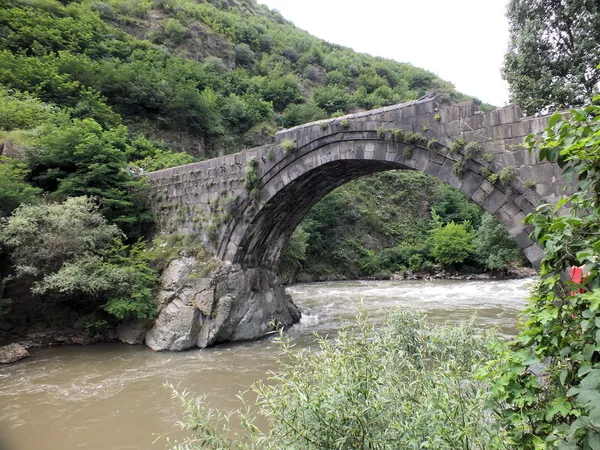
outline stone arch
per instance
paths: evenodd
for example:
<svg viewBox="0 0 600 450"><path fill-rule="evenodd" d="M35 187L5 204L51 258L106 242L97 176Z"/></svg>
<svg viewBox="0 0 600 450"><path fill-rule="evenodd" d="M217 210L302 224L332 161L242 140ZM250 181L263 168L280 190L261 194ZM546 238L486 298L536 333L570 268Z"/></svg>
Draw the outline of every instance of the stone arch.
<svg viewBox="0 0 600 450"><path fill-rule="evenodd" d="M295 150L285 154L261 175L261 197L257 206L251 199L246 199L241 206L242 214L228 223L218 246L218 257L246 267L275 267L285 244L300 221L321 198L334 189L350 181L368 174L395 169L417 170L433 176L459 189L485 210L496 217L521 247L532 264L537 267L542 253L528 237L530 231L522 221L540 200L536 193L526 190L523 183L518 177L508 188L499 182L492 184L481 175L481 168L490 165L477 156L465 161L463 177L458 177L454 172L454 166L462 157L451 152L447 146L435 144L433 149L424 143L416 144L399 143L381 139L376 130L359 130L353 131L334 129L334 131L310 141Z"/></svg>

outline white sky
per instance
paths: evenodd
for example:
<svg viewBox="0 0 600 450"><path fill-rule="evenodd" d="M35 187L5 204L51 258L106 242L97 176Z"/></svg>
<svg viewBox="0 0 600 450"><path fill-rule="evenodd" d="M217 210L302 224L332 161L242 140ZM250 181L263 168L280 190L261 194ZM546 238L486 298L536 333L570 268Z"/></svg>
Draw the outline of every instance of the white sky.
<svg viewBox="0 0 600 450"><path fill-rule="evenodd" d="M500 70L508 41L508 25L505 16L506 0L279 0L257 0L273 9L279 10L286 19L290 20L297 26L326 41L350 47L357 51L409 63L435 73L443 79L452 82L459 91L498 106L503 106L509 101L506 83L501 79Z"/></svg>

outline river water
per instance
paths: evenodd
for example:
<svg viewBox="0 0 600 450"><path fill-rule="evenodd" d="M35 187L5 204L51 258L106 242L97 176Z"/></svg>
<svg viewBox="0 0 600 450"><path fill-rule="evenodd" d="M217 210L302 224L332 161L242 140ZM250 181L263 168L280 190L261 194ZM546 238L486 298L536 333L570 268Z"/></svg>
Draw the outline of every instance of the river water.
<svg viewBox="0 0 600 450"><path fill-rule="evenodd" d="M178 353L156 353L143 346L129 346L122 344L102 344L84 347L70 346L35 351L32 357L10 366L0 367L0 450L63 450L78 449L101 450L165 448L165 441L156 437L160 432L173 438L179 437L174 424L181 412L177 401L170 398L170 391L164 386L165 380L197 394L206 394L213 407L232 408L239 406L236 394L247 389L270 370L276 369L277 344L268 338L257 342L220 346L216 348ZM469 319L475 312L481 326L497 326L502 334L514 334L518 312L523 309L532 279L502 281L423 281L405 282L383 281L360 281L302 284L289 287L288 291L303 313L302 321L288 332L299 346L307 346L313 341L315 332L324 335L334 335L342 322L354 319L361 302L375 323L381 321L385 310L406 306L417 307L426 311L431 322L439 323Z"/></svg>

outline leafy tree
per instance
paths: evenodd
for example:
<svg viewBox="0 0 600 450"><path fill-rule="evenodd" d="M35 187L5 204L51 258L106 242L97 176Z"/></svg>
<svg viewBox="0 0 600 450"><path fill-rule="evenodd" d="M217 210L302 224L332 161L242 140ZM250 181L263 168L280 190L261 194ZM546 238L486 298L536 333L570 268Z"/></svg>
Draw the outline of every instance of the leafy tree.
<svg viewBox="0 0 600 450"><path fill-rule="evenodd" d="M512 101L522 106L529 115L548 107L565 107L583 104L597 90L600 79L600 72L596 67L600 58L600 4L593 0L572 0L566 1L544 0L510 0L507 12L510 28L510 44L505 59L503 73L509 84Z"/></svg>
<svg viewBox="0 0 600 450"><path fill-rule="evenodd" d="M77 304L82 297L94 300L94 307L101 308L121 320L136 318L151 318L155 313L155 305L152 294L157 282L157 276L148 259L144 257L144 245L135 243L129 250L120 241L122 234L116 226L110 224L99 214L93 201L85 197L73 197L60 204L21 205L11 217L0 220L0 244L7 249L16 276L35 276L38 280L31 289L36 293L56 295Z"/></svg>
<svg viewBox="0 0 600 450"><path fill-rule="evenodd" d="M41 189L36 188L25 182L28 171L24 164L6 157L0 157L0 218L10 215L20 204L33 202L41 193Z"/></svg>
<svg viewBox="0 0 600 450"><path fill-rule="evenodd" d="M486 269L502 269L508 266L512 263L521 263L524 259L522 251L518 248L505 229L494 217L487 213L482 216L480 227L477 230L475 241L475 257Z"/></svg>
<svg viewBox="0 0 600 450"><path fill-rule="evenodd" d="M127 139L127 131L125 127L117 127L106 131L93 119L76 120L61 126L49 125L43 127L33 142L28 153L28 163L31 169L31 179L35 185L62 197L90 196L95 198L100 206L100 211L106 218L120 226L130 238L137 237L152 220L144 200L143 194L145 187L144 180L134 181L125 170L126 156L130 151Z"/></svg>
<svg viewBox="0 0 600 450"><path fill-rule="evenodd" d="M351 97L344 88L335 85L315 89L313 93L313 98L316 104L330 114L340 110L345 111L351 106Z"/></svg>
<svg viewBox="0 0 600 450"><path fill-rule="evenodd" d="M461 263L473 253L474 249L473 241L474 237L469 224L458 224L451 222L442 226L441 224L432 231L433 249L433 254L437 262L447 266L454 264Z"/></svg>
<svg viewBox="0 0 600 450"><path fill-rule="evenodd" d="M533 237L544 250L539 281L532 294L521 333L508 346L503 357L488 367L487 374L495 379L494 396L502 427L507 430L510 441L522 449L556 448L563 449L594 449L600 446L600 362L598 355L598 341L600 334L600 196L600 106L593 105L571 111L568 119L558 114L551 116L548 129L540 136L528 136L525 143L531 151L535 151L541 161L555 162L564 169L565 176L571 181L574 191L555 205L542 205L525 219L533 228ZM572 267L582 267L583 279L580 284L566 280L562 275Z"/></svg>
<svg viewBox="0 0 600 450"><path fill-rule="evenodd" d="M310 101L308 103L297 105L293 104L288 106L283 113L282 118L284 127L290 127L310 122L327 118L327 112L318 106L314 102Z"/></svg>

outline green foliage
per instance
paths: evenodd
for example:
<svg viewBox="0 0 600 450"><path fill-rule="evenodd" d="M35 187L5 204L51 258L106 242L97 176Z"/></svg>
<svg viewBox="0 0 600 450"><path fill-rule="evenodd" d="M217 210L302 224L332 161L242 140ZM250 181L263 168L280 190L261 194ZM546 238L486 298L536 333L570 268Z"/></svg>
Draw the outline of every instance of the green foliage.
<svg viewBox="0 0 600 450"><path fill-rule="evenodd" d="M484 167L481 167L480 172L491 184L495 184L498 180L498 174L495 173Z"/></svg>
<svg viewBox="0 0 600 450"><path fill-rule="evenodd" d="M437 122L441 121L441 115L440 113L436 113L434 116L434 120L439 121Z"/></svg>
<svg viewBox="0 0 600 450"><path fill-rule="evenodd" d="M328 113L331 114L337 111L347 111L352 105L351 98L346 89L336 86L317 87L313 92L313 100L317 105Z"/></svg>
<svg viewBox="0 0 600 450"><path fill-rule="evenodd" d="M256 158L252 157L247 161L247 165L245 173L244 182L244 187L247 192L253 197L256 201L260 195L260 176L258 172L258 162Z"/></svg>
<svg viewBox="0 0 600 450"><path fill-rule="evenodd" d="M516 169L512 166L507 166L500 172L499 177L500 181L506 186L508 186L513 182L517 175Z"/></svg>
<svg viewBox="0 0 600 450"><path fill-rule="evenodd" d="M327 112L319 107L314 102L310 101L307 103L298 105L294 104L289 105L282 114L283 125L286 127L291 127L327 118Z"/></svg>
<svg viewBox="0 0 600 450"><path fill-rule="evenodd" d="M403 150L403 155L405 159L411 159L412 157L412 148L410 147L405 147Z"/></svg>
<svg viewBox="0 0 600 450"><path fill-rule="evenodd" d="M127 154L132 151L128 144L126 128L121 126L106 131L93 119L76 120L59 126L47 125L42 128L30 145L27 156L28 164L31 169L30 177L34 185L54 194L59 198L79 196L88 196L96 198L100 207L99 211L110 221L119 225L129 238L134 238L140 235L152 220L144 200L146 187L145 180L132 180L125 168Z"/></svg>
<svg viewBox="0 0 600 450"><path fill-rule="evenodd" d="M349 129L351 125L350 121L348 119L344 119L339 122L339 124L340 126L345 129Z"/></svg>
<svg viewBox="0 0 600 450"><path fill-rule="evenodd" d="M527 179L525 182L526 187L530 189L533 189L536 185L537 183L535 179Z"/></svg>
<svg viewBox="0 0 600 450"><path fill-rule="evenodd" d="M529 116L548 107L560 108L582 105L585 101L597 92L600 73L596 66L600 58L600 5L596 2L584 0L576 0L556 3L550 0L531 1L511 0L508 5L507 13L510 29L510 43L505 58L503 73L509 85L511 101L520 105Z"/></svg>
<svg viewBox="0 0 600 450"><path fill-rule="evenodd" d="M294 350L289 341L281 337L281 356L278 370L252 388L252 394L258 400L230 414L210 408L205 398L194 399L188 392L179 393L172 385L173 398L180 400L184 409L184 419L180 426L190 434L180 443L168 442L171 449L342 449L411 448L460 449L503 449L503 434L494 429L485 409L487 382L474 379L472 368L492 357L488 345L495 340L491 333L476 331L472 323L440 328L428 328L423 314L408 310L393 312L380 330L368 324L366 315L362 312L353 327L342 330L335 340L317 339L318 350ZM267 419L268 431L261 431L257 425ZM240 429L233 431L231 422L242 424Z"/></svg>
<svg viewBox="0 0 600 450"><path fill-rule="evenodd" d="M0 240L10 250L10 254L17 276L28 275L37 276L56 272L65 263L71 261L74 256L88 252L97 253L111 245L114 239L120 237L121 233L115 225L108 224L104 218L97 213L97 208L89 198L83 197L69 198L62 204L21 205L10 218L3 219L1 223Z"/></svg>
<svg viewBox="0 0 600 450"><path fill-rule="evenodd" d="M26 203L33 203L41 193L41 190L36 188L25 182L25 179L29 172L26 167L22 162L5 157L0 156L0 218L8 216L21 204Z"/></svg>
<svg viewBox="0 0 600 450"><path fill-rule="evenodd" d="M169 151L158 149L156 149L152 154L143 159L134 162L131 164L142 168L147 172L156 171L192 163L196 159L187 153L180 152L176 153Z"/></svg>
<svg viewBox="0 0 600 450"><path fill-rule="evenodd" d="M502 269L511 265L521 265L525 259L523 253L517 246L505 229L494 217L487 213L484 213L481 220L481 224L477 231L475 241L475 257L485 268L493 270Z"/></svg>
<svg viewBox="0 0 600 450"><path fill-rule="evenodd" d="M467 144L466 140L461 136L459 136L451 145L449 149L450 153L458 153L460 152L464 149Z"/></svg>
<svg viewBox="0 0 600 450"><path fill-rule="evenodd" d="M457 178L462 180L464 173L466 165L464 161L458 161L454 163L453 168L453 172L454 174Z"/></svg>
<svg viewBox="0 0 600 450"><path fill-rule="evenodd" d="M377 127L377 135L380 140L385 140L388 132L388 130L383 127L379 127L378 129Z"/></svg>
<svg viewBox="0 0 600 450"><path fill-rule="evenodd" d="M478 142L469 141L465 146L464 149L464 155L465 159L469 159L473 157L475 155L481 153L483 149L482 145Z"/></svg>
<svg viewBox="0 0 600 450"><path fill-rule="evenodd" d="M282 140L280 144L280 146L284 152L292 151L296 149L297 145L295 140L287 138L283 140Z"/></svg>
<svg viewBox="0 0 600 450"><path fill-rule="evenodd" d="M294 279L294 275L302 269L302 264L306 258L306 251L310 234L304 230L304 225L299 225L294 231L291 236L282 255L279 270L284 278Z"/></svg>
<svg viewBox="0 0 600 450"><path fill-rule="evenodd" d="M532 293L521 332L506 348L503 355L483 373L494 380L494 399L502 427L507 430L509 439L523 449L551 448L568 449L574 448L595 449L600 438L600 363L598 359L598 339L600 331L600 267L598 238L600 219L600 206L598 196L600 189L600 106L590 106L571 112L568 118L557 114L551 117L548 129L540 136L528 136L525 142L530 151L535 151L540 161L555 163L564 168L565 176L572 184L574 192L554 205L541 205L525 219L533 228L532 236L544 251L538 284ZM580 285L561 277L572 267L580 267L584 278ZM562 208L568 204L571 209Z"/></svg>
<svg viewBox="0 0 600 450"><path fill-rule="evenodd" d="M275 153L273 147L270 147L267 152L267 159L270 161L274 161L275 157Z"/></svg>
<svg viewBox="0 0 600 450"><path fill-rule="evenodd" d="M483 151L481 158L484 162L490 163L494 161L495 159L494 155L490 153L484 152Z"/></svg>
<svg viewBox="0 0 600 450"><path fill-rule="evenodd" d="M28 129L35 128L43 122L58 116L59 112L56 108L51 105L43 103L37 98L29 94L6 90L0 86L0 103L2 107L0 110L0 130L5 131L10 131L16 129Z"/></svg>
<svg viewBox="0 0 600 450"><path fill-rule="evenodd" d="M60 204L23 205L19 207L10 218L3 219L0 223L0 244L6 248L16 276L35 276L39 281L34 283L32 291L37 294L57 297L75 304L84 296L88 307L91 302L96 309L102 309L120 320L140 318L153 318L156 308L152 293L159 279L144 252L144 244L138 243L128 248L120 240L121 234L116 226L107 223L89 198L83 197L73 197Z"/></svg>
<svg viewBox="0 0 600 450"><path fill-rule="evenodd" d="M459 224L452 222L445 225L441 225L432 230L433 250L433 254L438 262L446 266L463 263L474 251L474 246L473 244L474 236L469 223Z"/></svg>

